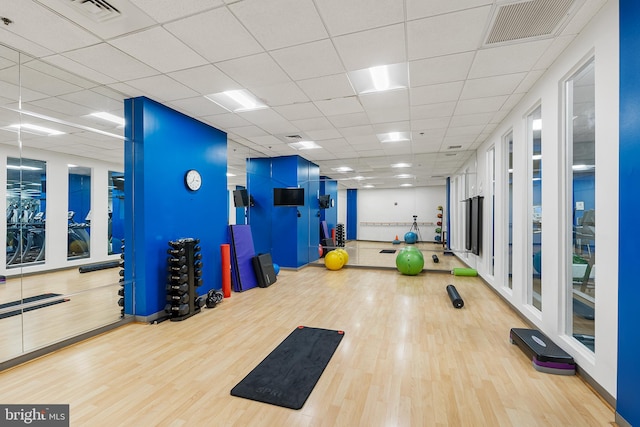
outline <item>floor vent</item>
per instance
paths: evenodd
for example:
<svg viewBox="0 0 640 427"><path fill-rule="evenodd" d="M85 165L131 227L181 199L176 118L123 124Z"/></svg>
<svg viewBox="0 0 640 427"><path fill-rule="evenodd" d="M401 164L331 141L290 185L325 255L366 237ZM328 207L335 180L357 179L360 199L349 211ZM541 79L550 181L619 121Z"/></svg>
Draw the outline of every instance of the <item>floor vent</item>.
<svg viewBox="0 0 640 427"><path fill-rule="evenodd" d="M86 16L87 16L98 22L102 22L121 16L121 12L115 7L106 1L104 0L69 0L72 6Z"/></svg>
<svg viewBox="0 0 640 427"><path fill-rule="evenodd" d="M567 23L569 18L583 0L528 0L499 4L494 7L492 19L485 40L485 46L520 41L527 39L539 39L554 36Z"/></svg>

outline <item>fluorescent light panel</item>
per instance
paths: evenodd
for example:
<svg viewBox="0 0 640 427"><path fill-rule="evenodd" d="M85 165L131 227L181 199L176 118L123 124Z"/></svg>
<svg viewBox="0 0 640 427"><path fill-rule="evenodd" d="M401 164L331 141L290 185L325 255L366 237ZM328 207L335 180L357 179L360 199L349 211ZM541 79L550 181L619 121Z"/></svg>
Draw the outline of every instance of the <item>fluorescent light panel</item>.
<svg viewBox="0 0 640 427"><path fill-rule="evenodd" d="M247 90L231 90L227 91L204 96L211 101L232 112L240 112L268 108L268 106L261 101Z"/></svg>
<svg viewBox="0 0 640 427"><path fill-rule="evenodd" d="M410 132L388 132L390 133L378 134L376 135L381 143L390 143L397 142L410 141Z"/></svg>
<svg viewBox="0 0 640 427"><path fill-rule="evenodd" d="M322 148L322 147L313 141L299 141L297 142L287 144L291 147L297 150L302 150L315 149Z"/></svg>
<svg viewBox="0 0 640 427"><path fill-rule="evenodd" d="M21 165L7 165L6 167L7 169L18 170L29 170L31 171L42 170L42 168L35 167L31 166Z"/></svg>
<svg viewBox="0 0 640 427"><path fill-rule="evenodd" d="M332 168L333 171L344 173L347 172L352 172L353 170L352 168L345 166L341 166L343 167Z"/></svg>
<svg viewBox="0 0 640 427"><path fill-rule="evenodd" d="M408 86L408 68L406 63L383 65L348 72L348 76L354 88L358 94L372 93L409 87Z"/></svg>
<svg viewBox="0 0 640 427"><path fill-rule="evenodd" d="M412 164L410 163L398 163L390 165L392 166L390 167L394 168L408 168L412 166Z"/></svg>
<svg viewBox="0 0 640 427"><path fill-rule="evenodd" d="M14 124L9 126L9 128L16 129L23 131L40 135L54 136L59 135L66 134L63 132L53 129L37 125L26 123L22 123L20 124Z"/></svg>

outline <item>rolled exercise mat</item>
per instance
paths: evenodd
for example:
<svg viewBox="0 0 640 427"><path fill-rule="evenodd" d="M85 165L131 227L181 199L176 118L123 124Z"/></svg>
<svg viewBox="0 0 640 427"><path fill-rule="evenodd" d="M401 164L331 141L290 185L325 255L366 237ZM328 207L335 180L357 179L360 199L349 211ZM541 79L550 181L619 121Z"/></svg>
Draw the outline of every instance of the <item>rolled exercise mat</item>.
<svg viewBox="0 0 640 427"><path fill-rule="evenodd" d="M452 303L455 308L461 308L464 306L464 302L456 289L453 285L449 284L446 288L447 292Z"/></svg>
<svg viewBox="0 0 640 427"><path fill-rule="evenodd" d="M439 263L439 259L437 255L435 254L433 254L432 257L434 263Z"/></svg>
<svg viewBox="0 0 640 427"><path fill-rule="evenodd" d="M476 270L472 268L454 268L451 273L455 276L467 276L474 277L478 275L477 270Z"/></svg>

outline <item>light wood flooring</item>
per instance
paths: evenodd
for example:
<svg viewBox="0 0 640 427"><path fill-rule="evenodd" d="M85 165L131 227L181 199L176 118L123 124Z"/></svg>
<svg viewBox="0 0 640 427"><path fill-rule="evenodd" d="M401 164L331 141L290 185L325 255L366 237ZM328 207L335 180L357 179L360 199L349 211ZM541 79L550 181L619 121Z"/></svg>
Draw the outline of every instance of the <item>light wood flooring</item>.
<svg viewBox="0 0 640 427"><path fill-rule="evenodd" d="M577 376L558 376L536 372L527 357L509 341L509 328L528 326L492 291L477 278L457 277L440 273L422 273L417 276L404 276L393 270L342 269L336 272L311 266L298 271L282 270L274 286L235 293L215 308L206 310L182 322L167 321L154 325L133 323L1 373L0 403L70 404L71 426L519 426L613 426L614 412ZM230 396L230 390L299 325L344 330L345 336L303 408L297 411ZM465 301L464 309L454 309L445 290L446 284L454 284Z"/></svg>

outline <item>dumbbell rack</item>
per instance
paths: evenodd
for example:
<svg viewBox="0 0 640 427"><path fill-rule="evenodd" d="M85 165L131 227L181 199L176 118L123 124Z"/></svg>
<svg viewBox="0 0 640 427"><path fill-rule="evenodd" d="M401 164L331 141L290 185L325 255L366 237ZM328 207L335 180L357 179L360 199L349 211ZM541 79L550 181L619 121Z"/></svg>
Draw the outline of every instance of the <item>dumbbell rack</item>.
<svg viewBox="0 0 640 427"><path fill-rule="evenodd" d="M124 318L125 314L125 307L124 309L125 301L125 283L124 272L125 274L124 267L124 251L125 247L124 244L124 240L122 240L121 251L119 265L120 268L119 273L120 278L119 281L120 286L118 290L118 294L120 298L118 300L118 304L121 308L121 318Z"/></svg>
<svg viewBox="0 0 640 427"><path fill-rule="evenodd" d="M200 252L201 248L198 244L200 239L184 238L168 242L170 248L166 252L170 255L167 259L168 281L166 288L167 292L165 310L171 321L180 321L200 312L201 300L198 296L196 290L202 283L202 265Z"/></svg>
<svg viewBox="0 0 640 427"><path fill-rule="evenodd" d="M436 216L437 218L435 231L436 235L435 234L434 241L437 243L442 243L443 241L443 207L441 206L437 206L437 212L438 212Z"/></svg>
<svg viewBox="0 0 640 427"><path fill-rule="evenodd" d="M335 245L338 247L344 247L346 239L345 238L345 231L344 224L336 224L336 237L335 235L336 240Z"/></svg>

